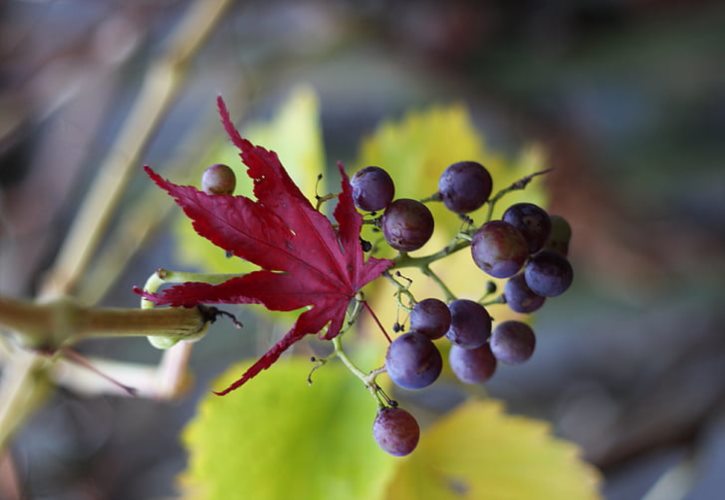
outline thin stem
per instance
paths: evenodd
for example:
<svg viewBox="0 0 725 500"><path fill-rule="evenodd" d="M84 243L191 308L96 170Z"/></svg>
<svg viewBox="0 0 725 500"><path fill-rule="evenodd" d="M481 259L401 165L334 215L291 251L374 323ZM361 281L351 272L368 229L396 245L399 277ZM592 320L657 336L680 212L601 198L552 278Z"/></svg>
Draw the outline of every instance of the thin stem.
<svg viewBox="0 0 725 500"><path fill-rule="evenodd" d="M362 300L364 301L361 301L363 305L371 315L384 335L390 344L392 341L381 322L378 318L377 316L367 302L367 301Z"/></svg>
<svg viewBox="0 0 725 500"><path fill-rule="evenodd" d="M368 374L366 374L356 366L352 360L346 354L342 346L341 336L337 335L332 341L334 348L334 355L340 359L350 372L362 381L366 388L373 395L380 408L386 406L386 401L382 394L382 390L376 381L377 376L385 372L385 368L383 367L372 371Z"/></svg>
<svg viewBox="0 0 725 500"><path fill-rule="evenodd" d="M429 277L440 287L443 292L445 296L447 301L451 301L456 300L456 297L441 278L428 266L426 266L421 269L424 274Z"/></svg>
<svg viewBox="0 0 725 500"><path fill-rule="evenodd" d="M64 357L73 363L91 372L98 376L125 392L130 396L136 396L137 392L135 389L120 382L99 369L91 363L88 359L71 349L66 348L61 351Z"/></svg>
<svg viewBox="0 0 725 500"><path fill-rule="evenodd" d="M505 304L506 302L505 296L506 295L502 294L497 297L488 301L484 302L478 302L482 305L485 306L501 304Z"/></svg>
<svg viewBox="0 0 725 500"><path fill-rule="evenodd" d="M357 377L362 381L367 384L367 375L354 364L344 351L342 345L341 338L338 334L332 341L335 351L335 356L339 358L348 369Z"/></svg>
<svg viewBox="0 0 725 500"><path fill-rule="evenodd" d="M418 200L422 203L434 202L438 202L443 201L439 192L436 192L431 195L422 199Z"/></svg>
<svg viewBox="0 0 725 500"><path fill-rule="evenodd" d="M469 241L456 241L458 242L453 242L439 251L429 255L420 257L412 257L407 254L402 254L393 260L395 264L389 269L397 269L409 267L417 267L422 269L432 263L442 259L467 247L471 244Z"/></svg>
<svg viewBox="0 0 725 500"><path fill-rule="evenodd" d="M534 177L546 174L553 170L553 168L535 172L516 181L506 188L501 190L488 200L488 210L486 220L486 222L490 221L492 218L495 205L499 200L512 191L523 190L531 181Z"/></svg>

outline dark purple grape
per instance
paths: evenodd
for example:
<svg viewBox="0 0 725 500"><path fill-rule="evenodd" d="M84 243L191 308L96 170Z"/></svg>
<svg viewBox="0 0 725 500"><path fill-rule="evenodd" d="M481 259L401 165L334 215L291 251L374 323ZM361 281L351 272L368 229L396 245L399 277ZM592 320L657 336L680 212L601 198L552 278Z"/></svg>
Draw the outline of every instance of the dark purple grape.
<svg viewBox="0 0 725 500"><path fill-rule="evenodd" d="M462 214L471 212L481 207L489 198L492 188L492 179L490 174L481 164L471 161L463 161L451 165L444 171L439 180L439 194L446 207L451 211Z"/></svg>
<svg viewBox="0 0 725 500"><path fill-rule="evenodd" d="M465 299L460 299L454 301L449 304L449 309L451 313L451 323L446 336L453 344L465 349L475 349L484 345L491 333L491 317L483 306L476 302Z"/></svg>
<svg viewBox="0 0 725 500"><path fill-rule="evenodd" d="M422 334L431 339L436 339L441 337L446 334L451 322L451 313L446 304L440 300L435 298L429 298L416 303L410 314L410 329Z"/></svg>
<svg viewBox="0 0 725 500"><path fill-rule="evenodd" d="M421 248L432 236L434 228L434 219L429 209L423 203L410 199L398 199L391 203L386 210L382 219L382 228L385 239L391 247L403 251L411 251Z"/></svg>
<svg viewBox="0 0 725 500"><path fill-rule="evenodd" d="M375 211L384 209L390 204L393 199L395 191L394 182L388 173L382 168L375 166L368 166L355 173L351 179L352 193L354 204L360 209L366 211Z"/></svg>
<svg viewBox="0 0 725 500"><path fill-rule="evenodd" d="M495 371L497 362L491 351L489 344L486 343L482 346L475 349L464 349L457 346L452 346L449 355L449 360L452 371L460 381L469 384L476 384L484 382L490 378Z"/></svg>
<svg viewBox="0 0 725 500"><path fill-rule="evenodd" d="M420 333L409 332L395 339L390 345L387 352L385 365L388 374L395 384L406 389L420 389L433 383L439 377L442 367L442 358L437 348L430 339Z"/></svg>
<svg viewBox="0 0 725 500"><path fill-rule="evenodd" d="M572 234L571 228L569 224L563 217L556 215L552 215L550 218L552 228L549 237L544 246L544 249L554 251L566 257L568 254L568 250L569 244Z"/></svg>
<svg viewBox="0 0 725 500"><path fill-rule="evenodd" d="M560 295L568 289L573 280L573 270L567 259L560 254L550 251L544 250L531 257L525 268L524 273L526 284L535 294L547 297L552 297Z"/></svg>
<svg viewBox="0 0 725 500"><path fill-rule="evenodd" d="M416 447L418 443L420 435L420 428L415 418L407 411L397 407L393 408L384 408L379 411L374 421L373 428L373 435L380 448L386 452L394 456L404 456L410 454Z"/></svg>
<svg viewBox="0 0 725 500"><path fill-rule="evenodd" d="M514 275L519 271L529 255L528 245L522 234L511 225L503 221L490 221L482 226L473 236L471 247L472 258L478 267L491 276L498 278L507 278Z"/></svg>
<svg viewBox="0 0 725 500"><path fill-rule="evenodd" d="M202 176L201 185L204 192L211 195L228 194L232 194L236 186L236 178L234 172L229 166L222 164L214 164L206 169Z"/></svg>
<svg viewBox="0 0 725 500"><path fill-rule="evenodd" d="M534 333L528 325L522 322L510 320L511 321L505 321L496 326L492 334L490 342L491 350L496 359L508 364L519 364L524 362L530 358L534 351L536 341Z"/></svg>
<svg viewBox="0 0 725 500"><path fill-rule="evenodd" d="M524 274L520 273L507 281L504 287L504 296L507 304L513 311L521 313L531 313L542 307L546 299L542 296L535 294L527 285L525 279Z"/></svg>
<svg viewBox="0 0 725 500"><path fill-rule="evenodd" d="M548 214L542 209L536 205L529 203L518 203L509 207L504 213L502 219L519 230L524 237L529 247L529 253L533 254L542 248L550 233L551 229L551 222Z"/></svg>

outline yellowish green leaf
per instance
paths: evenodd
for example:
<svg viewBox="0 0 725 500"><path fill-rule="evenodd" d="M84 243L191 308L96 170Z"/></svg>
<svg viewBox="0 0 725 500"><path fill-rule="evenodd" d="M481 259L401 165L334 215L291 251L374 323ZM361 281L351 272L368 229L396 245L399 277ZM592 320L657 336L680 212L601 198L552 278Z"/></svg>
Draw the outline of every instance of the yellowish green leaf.
<svg viewBox="0 0 725 500"><path fill-rule="evenodd" d="M531 419L506 415L499 402L468 401L425 431L415 452L398 467L387 492L387 500L437 500L488 499L505 500L560 499L582 500L599 498L598 488L599 474L594 468L578 459L576 446L552 437L547 425Z"/></svg>
<svg viewBox="0 0 725 500"><path fill-rule="evenodd" d="M379 449L372 436L372 425L377 409L376 403L359 381L337 362L330 362L314 373L314 384L308 387L307 380L312 364L308 360L292 359L281 361L236 392L224 397L211 394L202 401L197 415L184 432L184 442L189 452L189 467L180 480L187 498L200 499L237 499L354 500L382 498L387 483L394 470L394 460ZM215 383L213 387L226 387L250 364L245 362L232 367Z"/></svg>
<svg viewBox="0 0 725 500"><path fill-rule="evenodd" d="M299 87L294 90L273 119L268 123L251 123L243 131L243 135L253 142L276 152L290 175L304 193L313 198L318 174L324 171L325 158L319 116L319 104L317 96L310 87ZM252 265L237 258L227 258L224 251L197 235L187 217L179 216L176 223L178 258L184 264L206 272L227 273L244 273L255 269ZM236 194L251 195L252 185L246 175L246 167L242 166L238 150L225 138L209 151L209 163L226 163L236 171L238 180ZM207 165L200 165L196 178L200 178L201 173Z"/></svg>

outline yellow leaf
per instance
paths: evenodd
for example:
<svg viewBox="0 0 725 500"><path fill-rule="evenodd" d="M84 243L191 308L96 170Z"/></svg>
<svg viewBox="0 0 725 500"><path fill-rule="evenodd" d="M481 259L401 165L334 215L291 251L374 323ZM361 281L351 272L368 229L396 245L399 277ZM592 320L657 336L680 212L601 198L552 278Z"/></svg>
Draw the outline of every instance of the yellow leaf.
<svg viewBox="0 0 725 500"><path fill-rule="evenodd" d="M491 499L496 500L579 500L601 498L598 492L599 474L595 469L577 458L577 448L570 443L552 437L546 424L531 419L506 415L500 403L488 400L467 402L423 432L418 448L398 468L390 483L386 498L393 500Z"/></svg>

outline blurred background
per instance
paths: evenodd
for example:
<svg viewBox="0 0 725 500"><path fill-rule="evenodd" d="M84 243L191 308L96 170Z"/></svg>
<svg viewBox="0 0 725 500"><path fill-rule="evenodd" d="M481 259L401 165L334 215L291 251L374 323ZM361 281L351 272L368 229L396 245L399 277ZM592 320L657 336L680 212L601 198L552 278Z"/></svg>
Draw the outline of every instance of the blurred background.
<svg viewBox="0 0 725 500"><path fill-rule="evenodd" d="M490 147L508 155L535 141L542 146L554 171L547 179L551 212L566 215L575 231L570 256L578 276L571 291L537 313L538 346L533 360L518 369L502 371L488 385L492 396L505 400L510 411L551 421L555 434L579 443L586 459L603 471L603 494L610 499L719 499L725 490L725 246L725 5L715 1L598 0L535 2L438 1L234 1L186 58L168 50L194 41L193 2L169 0L93 1L9 1L0 4L0 293L30 298L37 292L102 161L128 161L171 167L202 161L210 143L220 138L213 101L220 92L243 120L267 119L298 83L309 84L319 95L323 136L328 163L356 158L359 142L383 120L436 103L466 105ZM12 444L16 484L28 498L156 498L175 495L174 477L185 467L185 455L177 437L213 378L231 363L260 350L253 337L240 341L227 325L196 347L191 361L196 383L189 397L173 404L108 396L89 398L61 388L30 421ZM160 265L174 268L173 242L166 228L137 235L131 226L128 239L104 239L106 255L118 268L75 285L79 293L107 305L134 306L138 299L130 291ZM144 339L90 344L85 352L152 364L159 356ZM138 154L128 149L122 126L160 103L158 128ZM148 183L134 167L121 208L139 208ZM153 125L157 115L150 113L134 130ZM0 498L13 488L4 472Z"/></svg>

